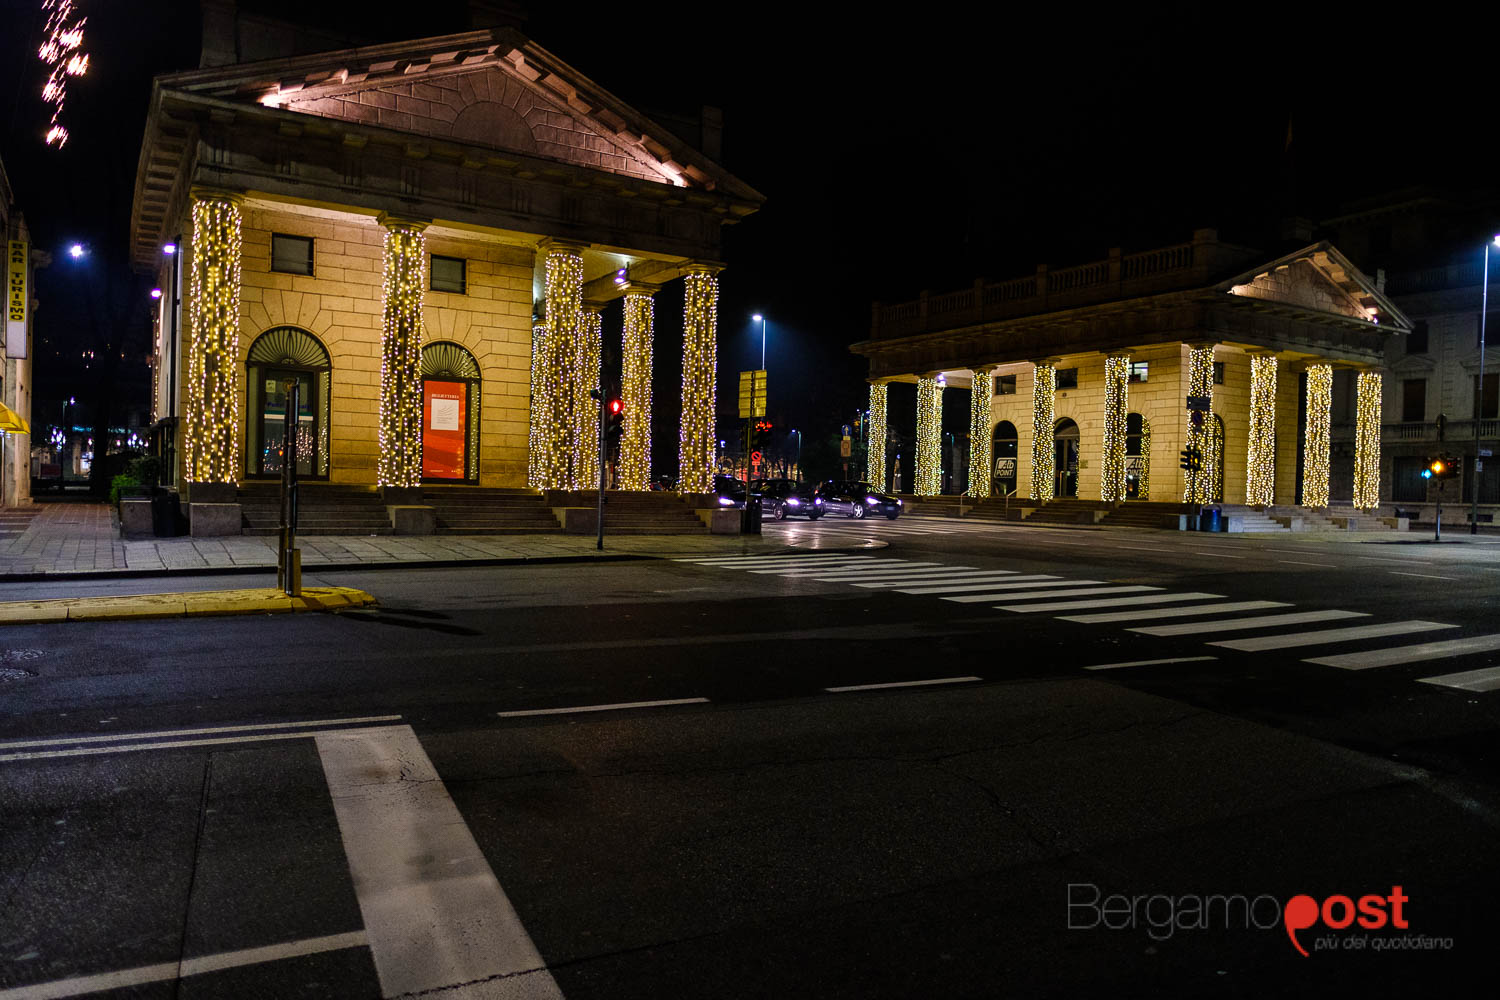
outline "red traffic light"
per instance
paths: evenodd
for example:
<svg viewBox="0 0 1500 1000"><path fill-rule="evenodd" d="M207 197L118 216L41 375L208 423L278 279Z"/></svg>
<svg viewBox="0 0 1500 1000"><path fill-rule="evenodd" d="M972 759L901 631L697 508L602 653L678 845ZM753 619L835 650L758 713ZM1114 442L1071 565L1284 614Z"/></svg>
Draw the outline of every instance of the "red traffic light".
<svg viewBox="0 0 1500 1000"><path fill-rule="evenodd" d="M614 399L609 402L609 411L612 413L618 413L622 408L622 402L618 399Z"/></svg>

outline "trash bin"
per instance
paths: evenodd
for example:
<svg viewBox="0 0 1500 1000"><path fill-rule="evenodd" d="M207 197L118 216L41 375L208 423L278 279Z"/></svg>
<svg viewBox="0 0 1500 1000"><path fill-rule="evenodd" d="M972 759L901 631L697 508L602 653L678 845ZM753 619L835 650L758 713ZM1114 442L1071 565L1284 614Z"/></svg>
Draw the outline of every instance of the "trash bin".
<svg viewBox="0 0 1500 1000"><path fill-rule="evenodd" d="M1217 508L1206 508L1200 513L1199 530L1206 532L1219 532L1223 530L1222 525L1221 510Z"/></svg>
<svg viewBox="0 0 1500 1000"><path fill-rule="evenodd" d="M179 534L179 499L176 493L163 491L151 498L152 526L154 535L160 537L172 537Z"/></svg>
<svg viewBox="0 0 1500 1000"><path fill-rule="evenodd" d="M742 534L761 534L761 511L759 495L751 494L748 499L742 514Z"/></svg>

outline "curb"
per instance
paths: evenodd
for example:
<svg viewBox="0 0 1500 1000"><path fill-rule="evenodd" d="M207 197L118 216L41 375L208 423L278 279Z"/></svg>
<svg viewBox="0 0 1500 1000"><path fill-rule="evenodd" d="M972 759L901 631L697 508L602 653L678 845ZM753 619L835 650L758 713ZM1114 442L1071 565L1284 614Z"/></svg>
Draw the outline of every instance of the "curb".
<svg viewBox="0 0 1500 1000"><path fill-rule="evenodd" d="M364 607L376 603L371 594L352 588L333 587L329 588L305 588L301 597L291 598L273 588L102 597L70 598L24 602L0 603L0 626L86 621L132 620L225 615L325 611Z"/></svg>

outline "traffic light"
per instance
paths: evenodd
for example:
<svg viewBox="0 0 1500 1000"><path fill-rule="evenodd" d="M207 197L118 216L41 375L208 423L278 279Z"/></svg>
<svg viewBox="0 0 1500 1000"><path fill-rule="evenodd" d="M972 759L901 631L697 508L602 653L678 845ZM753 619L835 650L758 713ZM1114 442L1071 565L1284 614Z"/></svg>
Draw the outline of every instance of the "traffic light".
<svg viewBox="0 0 1500 1000"><path fill-rule="evenodd" d="M1428 465L1423 474L1423 478L1442 481L1453 478L1458 474L1457 461L1450 455L1440 455L1429 459Z"/></svg>
<svg viewBox="0 0 1500 1000"><path fill-rule="evenodd" d="M1180 467L1185 471L1194 472L1200 471L1202 466L1202 452L1197 446L1191 446L1181 451Z"/></svg>
<svg viewBox="0 0 1500 1000"><path fill-rule="evenodd" d="M618 440L623 432L623 405L621 399L612 399L607 403L605 423L605 438L607 442L612 444Z"/></svg>

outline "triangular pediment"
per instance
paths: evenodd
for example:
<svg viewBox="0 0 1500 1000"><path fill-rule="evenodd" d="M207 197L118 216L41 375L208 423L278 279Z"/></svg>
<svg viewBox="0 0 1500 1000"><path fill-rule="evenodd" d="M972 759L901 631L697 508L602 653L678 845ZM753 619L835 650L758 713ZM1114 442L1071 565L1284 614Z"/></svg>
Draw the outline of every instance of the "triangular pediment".
<svg viewBox="0 0 1500 1000"><path fill-rule="evenodd" d="M1398 374L1409 373L1421 373L1430 372L1436 369L1436 363L1427 355L1415 355L1409 354L1389 363L1388 367Z"/></svg>
<svg viewBox="0 0 1500 1000"><path fill-rule="evenodd" d="M1409 333L1413 324L1381 290L1330 244L1325 241L1302 249L1222 282L1216 287L1225 293L1343 319L1365 322L1391 333Z"/></svg>

